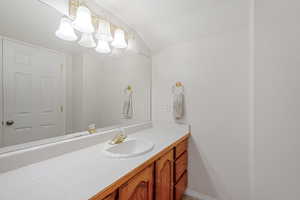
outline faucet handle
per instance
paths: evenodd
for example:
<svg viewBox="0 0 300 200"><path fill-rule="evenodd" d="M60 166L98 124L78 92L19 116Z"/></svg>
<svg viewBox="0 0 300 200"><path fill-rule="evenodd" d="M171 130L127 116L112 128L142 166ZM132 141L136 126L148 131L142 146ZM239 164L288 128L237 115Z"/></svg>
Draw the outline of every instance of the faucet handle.
<svg viewBox="0 0 300 200"><path fill-rule="evenodd" d="M120 128L120 130L121 134L126 135L127 135L124 128Z"/></svg>
<svg viewBox="0 0 300 200"><path fill-rule="evenodd" d="M112 145L121 143L128 137L123 133L119 133L121 134L117 134L111 141L110 144L112 144Z"/></svg>

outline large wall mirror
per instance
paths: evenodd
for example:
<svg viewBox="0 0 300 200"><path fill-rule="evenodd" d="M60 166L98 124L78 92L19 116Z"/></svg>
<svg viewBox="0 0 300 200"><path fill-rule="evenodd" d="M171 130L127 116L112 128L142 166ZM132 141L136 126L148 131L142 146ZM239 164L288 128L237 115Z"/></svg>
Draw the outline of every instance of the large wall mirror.
<svg viewBox="0 0 300 200"><path fill-rule="evenodd" d="M147 55L143 41L136 36L131 41L127 40L128 48L121 50L111 48L113 53L105 54L100 54L92 48L81 47L77 41L71 42L61 40L55 36L55 32L59 26L62 15L59 11L37 0L22 1L18 0L1 0L0 5L0 69L1 80L0 85L0 121L2 122L0 136L0 149L10 149L55 138L64 138L75 133L86 131L89 125L95 124L97 129L126 125L150 120L151 88L151 57ZM135 47L140 46L134 50L130 49L130 42L135 42ZM130 108L126 107L130 97ZM80 33L76 32L79 38Z"/></svg>

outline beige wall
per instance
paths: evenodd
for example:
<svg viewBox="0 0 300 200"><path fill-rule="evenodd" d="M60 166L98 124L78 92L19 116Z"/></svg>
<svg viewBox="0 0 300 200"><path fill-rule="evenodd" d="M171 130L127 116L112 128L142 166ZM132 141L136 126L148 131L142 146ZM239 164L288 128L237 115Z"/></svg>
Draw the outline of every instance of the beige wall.
<svg viewBox="0 0 300 200"><path fill-rule="evenodd" d="M171 88L176 81L180 81L184 84L185 92L186 115L183 121L191 124L192 128L192 138L190 148L190 154L189 189L201 194L208 195L220 200L248 200L250 187L249 178L249 84L249 32L248 25L229 32L224 32L203 37L193 41L176 45L166 49L153 56L153 120L173 121L171 109Z"/></svg>

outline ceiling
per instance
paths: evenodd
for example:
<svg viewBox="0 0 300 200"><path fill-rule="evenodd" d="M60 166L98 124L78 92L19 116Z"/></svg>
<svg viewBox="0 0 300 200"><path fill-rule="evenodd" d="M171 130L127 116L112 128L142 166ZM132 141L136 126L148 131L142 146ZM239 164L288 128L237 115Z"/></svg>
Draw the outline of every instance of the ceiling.
<svg viewBox="0 0 300 200"><path fill-rule="evenodd" d="M155 52L177 43L192 40L198 37L230 30L236 27L248 24L248 0L88 0L111 13L120 19L137 32L138 32L152 52ZM79 45L61 40L55 37L54 33L57 28L62 14L58 11L37 0L0 0L0 35L6 36L20 40L58 50L72 52L77 52L83 49ZM64 3L68 0L46 0L58 4Z"/></svg>
<svg viewBox="0 0 300 200"><path fill-rule="evenodd" d="M248 0L92 0L99 4L102 7L113 13L124 21L130 26L138 32L152 51L158 51L168 46L181 42L188 41L201 36L231 30L235 27L244 26L242 25L248 24L249 6Z"/></svg>
<svg viewBox="0 0 300 200"><path fill-rule="evenodd" d="M81 50L81 47L75 43L66 42L59 39L54 34L59 25L61 14L54 9L36 0L0 0L0 35L12 38L34 44L61 51L76 52Z"/></svg>

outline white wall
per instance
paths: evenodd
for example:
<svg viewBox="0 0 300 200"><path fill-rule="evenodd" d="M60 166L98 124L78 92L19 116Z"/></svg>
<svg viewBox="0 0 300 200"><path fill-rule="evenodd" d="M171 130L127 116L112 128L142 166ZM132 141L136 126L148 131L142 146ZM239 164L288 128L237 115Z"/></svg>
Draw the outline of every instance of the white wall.
<svg viewBox="0 0 300 200"><path fill-rule="evenodd" d="M132 123L150 120L150 106L151 74L151 58L146 57L135 53L126 53L120 56L99 56L99 54L93 53L87 53L83 55L84 75L84 87L83 91L84 101L84 123L86 127L88 124L95 123L99 127L115 126L124 123ZM122 112L124 90L129 85L131 85L133 90L133 103L134 111L132 120L123 119Z"/></svg>
<svg viewBox="0 0 300 200"><path fill-rule="evenodd" d="M290 1L252 0L253 5L252 12L248 19L251 23L249 27L216 34L210 34L193 41L179 44L166 48L153 56L153 120L173 121L171 111L171 86L177 81L182 81L185 86L186 96L186 115L183 121L192 124L192 139L190 147L190 175L189 188L199 193L208 195L219 200L227 199L234 200L266 200L299 199L300 162L299 158L300 150L300 104L299 79L300 69L300 41L299 37L300 33L299 19L300 1Z"/></svg>
<svg viewBox="0 0 300 200"><path fill-rule="evenodd" d="M299 54L300 50L300 31L299 18L300 2L289 0L285 1L263 0L257 0L255 3L255 109L254 162L254 184L255 188L254 192L254 200L269 200L296 199L300 198L299 182L300 178L300 162L299 158L300 152L300 78L300 58Z"/></svg>
<svg viewBox="0 0 300 200"><path fill-rule="evenodd" d="M216 34L212 34L206 37L200 37L199 39L169 47L153 56L153 119L158 120L173 121L171 110L171 88L176 81L180 81L184 84L185 92L186 115L183 121L191 124L192 128L192 139L190 145L190 154L189 188L199 193L211 196L220 200L249 200L249 194L249 116L249 45L248 41L249 33L248 25L229 32L224 32Z"/></svg>

